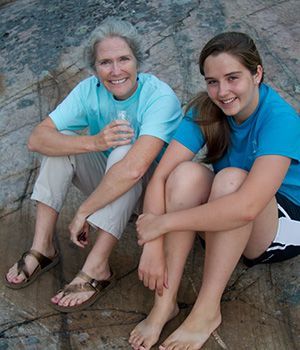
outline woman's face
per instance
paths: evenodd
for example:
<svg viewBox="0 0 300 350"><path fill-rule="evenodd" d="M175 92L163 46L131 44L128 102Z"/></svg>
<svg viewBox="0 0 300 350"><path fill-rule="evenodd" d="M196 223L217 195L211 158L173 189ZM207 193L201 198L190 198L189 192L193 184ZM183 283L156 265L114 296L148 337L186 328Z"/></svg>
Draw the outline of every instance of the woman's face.
<svg viewBox="0 0 300 350"><path fill-rule="evenodd" d="M116 99L123 100L129 98L135 91L137 87L137 61L132 51L125 40L119 37L110 37L105 39L96 45L96 54L95 67L97 76L108 91L109 91L114 95Z"/></svg>
<svg viewBox="0 0 300 350"><path fill-rule="evenodd" d="M238 123L241 123L249 117L253 113L257 106L259 101L259 96L258 87L262 77L262 67L258 66L256 75L252 75L250 71L234 56L227 53L221 53L217 55L211 55L207 57L204 63L204 73L208 94L212 101L223 111L225 115L233 116Z"/></svg>

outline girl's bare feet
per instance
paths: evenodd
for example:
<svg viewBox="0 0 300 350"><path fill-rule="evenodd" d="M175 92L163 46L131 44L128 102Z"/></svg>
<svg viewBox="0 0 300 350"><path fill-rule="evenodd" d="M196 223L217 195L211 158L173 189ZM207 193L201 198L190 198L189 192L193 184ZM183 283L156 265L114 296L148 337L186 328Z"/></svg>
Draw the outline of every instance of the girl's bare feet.
<svg viewBox="0 0 300 350"><path fill-rule="evenodd" d="M172 333L159 347L159 350L180 350L182 349L197 350L201 349L204 344L208 339L212 333L221 323L221 315L219 311L214 317L210 318L205 316L205 314L200 314L192 311L191 313L179 328Z"/></svg>
<svg viewBox="0 0 300 350"><path fill-rule="evenodd" d="M155 306L153 307L148 317L137 325L130 334L129 342L134 350L149 350L158 340L160 335L163 328L166 323L177 315L179 311L178 304L173 305Z"/></svg>

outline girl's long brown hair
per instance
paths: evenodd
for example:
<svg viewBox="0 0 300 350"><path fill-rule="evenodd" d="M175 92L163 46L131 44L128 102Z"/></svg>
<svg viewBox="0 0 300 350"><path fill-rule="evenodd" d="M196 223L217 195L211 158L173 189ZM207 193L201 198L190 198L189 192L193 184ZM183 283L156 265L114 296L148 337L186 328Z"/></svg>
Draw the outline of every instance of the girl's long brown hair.
<svg viewBox="0 0 300 350"><path fill-rule="evenodd" d="M192 107L196 116L195 120L199 125L203 131L206 142L207 152L203 161L206 163L214 163L224 155L230 144L230 127L226 116L219 107L214 104L206 92L200 92L188 103L187 111ZM204 64L207 57L212 55L216 56L221 53L227 53L237 58L250 72L254 76L257 72L257 66L262 65L262 61L253 40L247 34L236 32L226 32L216 36L207 43L202 50L199 59L199 64L200 72L204 77Z"/></svg>

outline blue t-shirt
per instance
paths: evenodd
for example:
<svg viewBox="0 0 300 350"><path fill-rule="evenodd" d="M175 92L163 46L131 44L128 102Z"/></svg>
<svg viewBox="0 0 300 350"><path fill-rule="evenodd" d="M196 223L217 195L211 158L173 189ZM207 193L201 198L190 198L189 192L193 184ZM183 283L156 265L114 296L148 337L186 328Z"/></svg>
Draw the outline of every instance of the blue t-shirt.
<svg viewBox="0 0 300 350"><path fill-rule="evenodd" d="M228 121L231 129L231 136L230 145L227 151L223 157L212 165L216 173L222 169L228 167L237 167L249 171L257 157L268 155L279 155L287 157L291 159L291 164L281 186L278 192L282 194L298 205L300 205L300 119L295 110L270 87L262 83L259 90L259 103L253 114L241 124L237 124L233 117L228 117ZM182 121L173 138L182 144L196 154L205 144L204 136L201 130L194 121L193 110L190 110Z"/></svg>
<svg viewBox="0 0 300 350"><path fill-rule="evenodd" d="M174 92L167 84L150 74L140 73L138 76L138 87L132 96L125 100L116 100L113 96L99 81L95 76L91 76L78 84L62 102L58 105L54 111L49 114L58 131L67 130L77 131L87 128L90 135L94 135L98 133L107 125L116 119L121 119L124 114L134 129L136 138L143 135L148 135L156 137L168 144L182 117L182 112L180 103ZM112 151L107 150L106 155Z"/></svg>

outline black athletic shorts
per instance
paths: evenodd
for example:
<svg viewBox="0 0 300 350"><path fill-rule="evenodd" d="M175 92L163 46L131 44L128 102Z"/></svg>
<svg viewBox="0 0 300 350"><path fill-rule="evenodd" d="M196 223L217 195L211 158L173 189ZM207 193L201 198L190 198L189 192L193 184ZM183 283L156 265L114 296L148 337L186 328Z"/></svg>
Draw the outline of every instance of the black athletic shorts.
<svg viewBox="0 0 300 350"><path fill-rule="evenodd" d="M300 206L298 206L282 195L277 192L276 197L278 208L278 215L279 221L277 233L274 240L265 252L255 259L249 259L244 257L244 262L249 268L257 264L278 262L286 260L296 256L300 254Z"/></svg>

